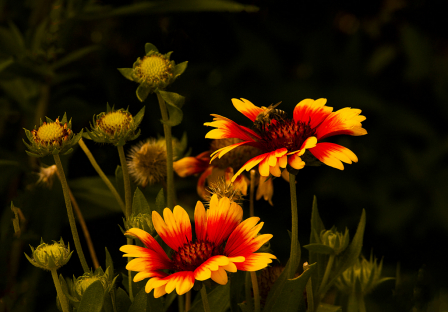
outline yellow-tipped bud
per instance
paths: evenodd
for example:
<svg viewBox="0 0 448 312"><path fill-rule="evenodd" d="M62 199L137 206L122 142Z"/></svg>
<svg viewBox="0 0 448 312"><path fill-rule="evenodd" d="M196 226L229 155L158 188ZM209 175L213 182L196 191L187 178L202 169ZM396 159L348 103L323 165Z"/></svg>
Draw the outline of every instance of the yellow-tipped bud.
<svg viewBox="0 0 448 312"><path fill-rule="evenodd" d="M59 242L54 241L54 244L47 244L42 241L40 245L35 249L31 246L32 254L30 258L26 253L25 255L32 265L47 270L57 269L61 267L66 264L69 260L73 252L70 252L69 246L66 247L61 237Z"/></svg>

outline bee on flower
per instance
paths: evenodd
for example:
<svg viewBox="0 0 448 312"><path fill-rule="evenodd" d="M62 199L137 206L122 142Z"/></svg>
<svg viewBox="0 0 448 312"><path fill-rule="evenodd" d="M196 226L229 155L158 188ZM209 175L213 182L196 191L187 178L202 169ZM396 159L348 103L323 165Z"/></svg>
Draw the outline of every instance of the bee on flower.
<svg viewBox="0 0 448 312"><path fill-rule="evenodd" d="M251 217L242 222L243 210L239 205L225 197L218 199L218 195L213 195L210 201L210 207L206 210L202 202L198 201L194 213L196 239L193 239L190 220L186 211L181 206L176 206L172 212L168 207L163 211L163 219L156 211L152 212L153 225L158 234L163 240L174 252L170 258L152 236L143 230L132 228L124 234L140 239L145 246L125 245L120 248L125 257L135 257L127 264L126 269L139 272L134 276L134 282L149 278L144 290L148 293L154 290L154 297L158 298L176 289L178 295L186 294L194 285L195 281L204 281L210 279L221 285L227 284L228 280L227 272L248 271L256 271L264 268L277 257L269 253L257 253L261 246L272 238L271 234L258 235L263 225L258 217Z"/></svg>
<svg viewBox="0 0 448 312"><path fill-rule="evenodd" d="M360 123L365 120L365 116L360 115L361 109L345 108L333 112L333 108L325 105L327 100L322 98L317 100L305 99L298 103L293 112L293 118L288 118L286 113L276 108L278 104L267 107L259 107L245 99L231 99L234 107L253 122L253 127L249 128L242 126L223 116L212 114L214 121L203 124L216 128L206 133L206 138L215 139L226 139L235 138L241 141L221 148L211 154L211 161L221 157L237 148L244 146L251 146L259 149L261 153L247 161L236 173L230 181L235 181L244 170L248 171L258 165L259 176L265 177L274 176L279 178L286 167L289 173L295 174L306 165L315 165L316 161L341 170L345 169L342 162L350 164L358 161L357 156L348 148L332 143L320 141L332 136L343 134L355 136L365 135L367 132Z"/></svg>

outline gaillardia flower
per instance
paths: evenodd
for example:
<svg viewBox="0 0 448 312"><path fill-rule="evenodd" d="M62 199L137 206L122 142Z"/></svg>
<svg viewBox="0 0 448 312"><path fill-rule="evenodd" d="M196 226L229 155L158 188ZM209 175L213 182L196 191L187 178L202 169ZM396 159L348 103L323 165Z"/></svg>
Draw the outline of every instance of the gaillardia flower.
<svg viewBox="0 0 448 312"><path fill-rule="evenodd" d="M111 109L108 103L107 106L107 111L99 114L93 117L93 123L91 123L91 130L85 129L88 130L84 134L84 138L92 140L99 143L108 143L117 146L123 146L128 141L136 139L140 134L140 128L137 132L137 129L142 120L145 110L145 106L140 110L134 118L127 110L121 109L115 111L113 106Z"/></svg>
<svg viewBox="0 0 448 312"><path fill-rule="evenodd" d="M126 270L138 271L134 278L134 283L146 278L150 278L145 287L147 293L154 289L154 297L159 297L176 289L177 294L181 295L187 292L193 287L195 280L204 281L210 278L217 283L223 285L227 283L228 279L227 272L246 271L256 271L264 268L277 257L268 253L255 253L261 246L273 237L269 234L257 235L263 226L263 222L257 224L260 218L252 217L241 222L243 214L242 208L237 204L224 197L220 199L215 194L210 200L210 208L206 211L203 204L198 201L195 210L195 227L196 239L193 240L190 220L186 211L181 206L176 206L172 212L168 207L163 211L164 219L156 211L152 212L153 224L158 234L169 247L174 251L170 259L162 248L151 235L139 229L130 229L124 234L136 237L142 241L146 248L133 245L125 245L120 248L125 257L137 257L128 263Z"/></svg>
<svg viewBox="0 0 448 312"><path fill-rule="evenodd" d="M139 83L136 93L138 98L142 103L145 100L149 93L153 93L157 90L163 90L172 83L185 71L188 62L184 62L177 65L170 58L171 52L164 54L159 53L158 49L153 45L148 42L145 46L145 56L137 59L132 68L119 68L120 73L126 78L132 81Z"/></svg>
<svg viewBox="0 0 448 312"><path fill-rule="evenodd" d="M317 160L329 166L342 170L344 169L342 162L350 163L359 161L356 155L349 149L334 143L318 142L328 137L341 134L357 136L367 134L361 123L365 118L359 109L344 108L334 112L332 107L325 106L327 99L305 99L297 104L293 112L293 119L288 118L284 111L276 109L277 104L267 107L257 107L249 101L244 99L231 99L235 108L247 117L254 123L252 129L240 125L227 118L213 114L215 120L204 124L216 128L206 133L206 138L214 139L237 138L243 141L222 148L213 153L211 160L221 157L235 148L244 145L249 145L257 148L265 152L246 162L233 177L233 182L244 170L248 171L259 164L259 174L264 177L273 176L279 177L288 164L294 169L302 169L306 164L311 165Z"/></svg>
<svg viewBox="0 0 448 312"><path fill-rule="evenodd" d="M210 155L216 151L224 147L241 142L239 139L217 139L212 141L210 151L206 151L194 157L185 157L173 163L175 172L181 177L185 177L193 175L200 174L197 184L197 191L200 197L205 200L209 200L209 196L206 185L210 188L220 179L224 178L227 183L231 183L231 179L234 174L234 171L239 169L248 161L262 152L259 149L248 145L243 145L240 149L231 150L224 159L215 158L211 164L210 159ZM272 179L267 179L264 177L257 175L256 180L258 186L256 194L257 201L262 197L272 205L273 187ZM247 195L247 190L250 183L250 178L243 173L233 181L233 188L240 191L242 195Z"/></svg>
<svg viewBox="0 0 448 312"><path fill-rule="evenodd" d="M31 144L26 143L24 139L23 142L30 151L26 151L28 155L36 157L43 157L52 154L58 154L65 155L71 153L73 150L72 146L76 145L79 140L82 136L82 131L75 136L71 128L71 120L67 122L66 114L65 114L60 122L58 118L54 121L47 117L45 122L40 121L40 127L31 131L24 129L27 137Z"/></svg>

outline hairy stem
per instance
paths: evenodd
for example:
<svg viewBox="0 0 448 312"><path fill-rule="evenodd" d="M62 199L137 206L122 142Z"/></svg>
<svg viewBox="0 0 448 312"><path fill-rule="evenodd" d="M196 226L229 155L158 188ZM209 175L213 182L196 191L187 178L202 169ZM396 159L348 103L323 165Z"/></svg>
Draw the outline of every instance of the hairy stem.
<svg viewBox="0 0 448 312"><path fill-rule="evenodd" d="M68 301L62 290L62 289L57 273L56 269L52 269L51 272L52 277L56 288L57 294L57 296L61 305L62 311L65 312L70 312L69 305Z"/></svg>
<svg viewBox="0 0 448 312"><path fill-rule="evenodd" d="M80 260L82 266L85 273L90 271L86 261L81 245L76 225L70 198L68 184L65 176L60 158L57 153L54 157L63 190L64 198L67 210L68 217L71 230L76 250Z"/></svg>
<svg viewBox="0 0 448 312"><path fill-rule="evenodd" d="M329 256L329 259L326 268L321 284L320 283L319 291L321 298L325 295L324 293L320 293L326 286L327 281L330 275L334 260L336 255L332 254Z"/></svg>
<svg viewBox="0 0 448 312"><path fill-rule="evenodd" d="M251 281L251 277L250 273L252 272L246 272L245 281L245 294L247 306L247 310L249 311L253 311L254 306L253 301L251 290L251 285L252 285Z"/></svg>
<svg viewBox="0 0 448 312"><path fill-rule="evenodd" d="M296 269L296 265L295 265L298 260L298 221L297 200L295 180L295 175L289 173L290 192L291 198L291 211L292 221L291 242L290 259L288 276L290 280L294 277Z"/></svg>
<svg viewBox="0 0 448 312"><path fill-rule="evenodd" d="M252 283L252 287L254 295L254 312L260 312L260 296L256 272L250 272L251 279Z"/></svg>
<svg viewBox="0 0 448 312"><path fill-rule="evenodd" d="M125 215L125 205L121 197L113 185L104 173L96 161L94 157L84 142L82 138L81 138L78 143L88 158L94 168L103 181L109 189L115 198L123 212Z"/></svg>
<svg viewBox="0 0 448 312"><path fill-rule="evenodd" d="M126 218L129 218L132 212L132 198L130 180L127 165L123 146L117 146L118 151L121 165L123 174L124 187L125 193L125 214Z"/></svg>
<svg viewBox="0 0 448 312"><path fill-rule="evenodd" d="M173 163L173 151L172 142L171 127L167 123L169 118L165 102L159 93L157 93L157 96L159 104L162 117L164 131L166 143L167 161L167 207L172 209L174 206L175 189L174 186Z"/></svg>

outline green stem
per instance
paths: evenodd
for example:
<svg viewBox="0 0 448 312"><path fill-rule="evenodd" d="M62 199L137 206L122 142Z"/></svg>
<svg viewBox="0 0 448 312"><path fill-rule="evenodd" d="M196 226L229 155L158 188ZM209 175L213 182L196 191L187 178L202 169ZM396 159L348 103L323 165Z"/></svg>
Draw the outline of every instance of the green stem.
<svg viewBox="0 0 448 312"><path fill-rule="evenodd" d="M307 300L308 306L308 310L309 312L313 312L315 311L314 306L314 300L312 283L312 279L310 278L307 283L306 288Z"/></svg>
<svg viewBox="0 0 448 312"><path fill-rule="evenodd" d="M252 287L254 295L254 312L260 312L260 296L257 279L256 272L250 272L251 279L252 283Z"/></svg>
<svg viewBox="0 0 448 312"><path fill-rule="evenodd" d="M326 284L330 275L333 264L335 257L335 255L333 254L329 256L329 258L323 278L319 288L319 291L321 298L325 295L324 293L320 293L326 286Z"/></svg>
<svg viewBox="0 0 448 312"><path fill-rule="evenodd" d="M125 214L125 205L121 197L115 188L99 166L94 157L86 145L83 141L82 137L78 143L88 158L94 168L103 181L109 189L117 201L121 208L124 214Z"/></svg>
<svg viewBox="0 0 448 312"><path fill-rule="evenodd" d="M366 308L365 304L364 297L361 292L361 294L358 294L357 299L359 312L366 312Z"/></svg>
<svg viewBox="0 0 448 312"><path fill-rule="evenodd" d="M51 273L56 289L58 298L63 312L69 312L70 310L68 301L62 290L62 289L57 273L56 269L50 269Z"/></svg>
<svg viewBox="0 0 448 312"><path fill-rule="evenodd" d="M132 197L130 181L124 150L123 146L119 145L117 147L123 174L124 187L125 193L125 215L127 219L129 218L132 212Z"/></svg>
<svg viewBox="0 0 448 312"><path fill-rule="evenodd" d="M178 295L178 311L180 312L184 312L185 310L185 295Z"/></svg>
<svg viewBox="0 0 448 312"><path fill-rule="evenodd" d="M295 180L295 175L289 173L289 179L291 199L292 226L291 237L291 245L289 265L289 270L288 275L290 279L294 278L296 271L296 263L298 260L298 221L297 200Z"/></svg>
<svg viewBox="0 0 448 312"><path fill-rule="evenodd" d="M252 286L250 272L246 272L245 283L245 294L247 306L247 310L251 312L252 312L254 308L253 305L253 300L251 290L251 284Z"/></svg>
<svg viewBox="0 0 448 312"><path fill-rule="evenodd" d="M255 187L255 174L256 174L255 170L251 170L250 173L250 217L253 217L254 215L254 205Z"/></svg>
<svg viewBox="0 0 448 312"><path fill-rule="evenodd" d="M201 294L204 310L204 312L211 312L209 304L206 289L204 284L201 289Z"/></svg>
<svg viewBox="0 0 448 312"><path fill-rule="evenodd" d="M57 153L54 157L63 190L64 197L70 226L77 253L80 259L81 264L85 273L90 271L86 261L81 245L78 233L76 226L73 210L69 193L69 189L60 158Z"/></svg>
<svg viewBox="0 0 448 312"><path fill-rule="evenodd" d="M134 299L133 295L132 280L132 271L130 270L128 270L128 283L129 293L129 297L131 301L132 303ZM127 245L133 245L133 239L131 238L127 238ZM128 257L127 263L129 264L129 262L133 259L130 257Z"/></svg>
<svg viewBox="0 0 448 312"><path fill-rule="evenodd" d="M165 102L159 93L157 93L157 96L159 104L162 117L164 131L166 143L167 159L167 207L172 209L174 206L174 202L175 192L174 186L173 163L173 153L172 142L171 127L167 123L169 119L167 110Z"/></svg>
<svg viewBox="0 0 448 312"><path fill-rule="evenodd" d="M190 310L191 306L191 290L187 292L185 296L185 312L188 312L186 311Z"/></svg>

